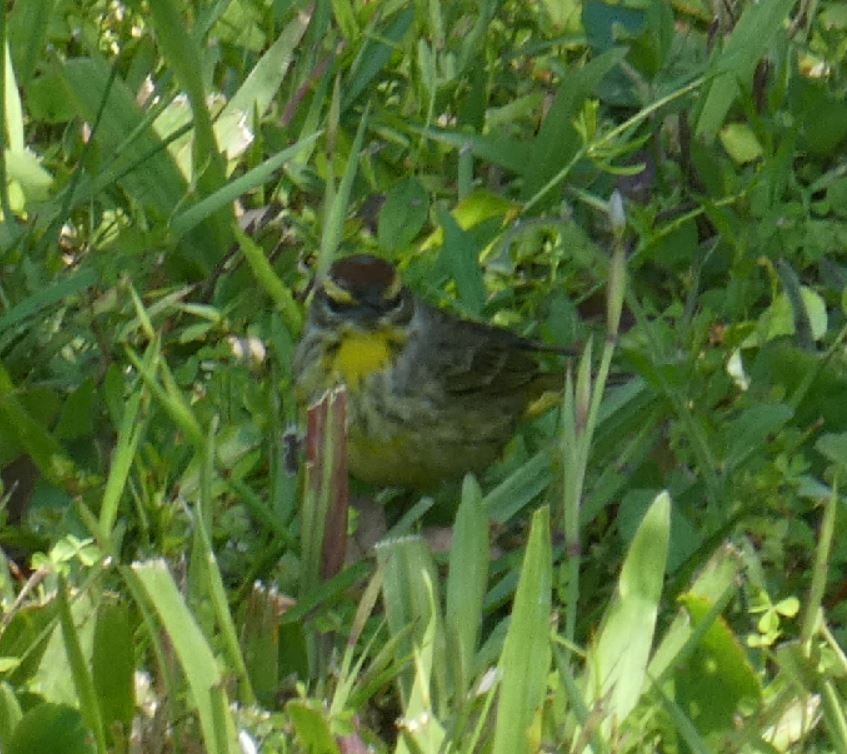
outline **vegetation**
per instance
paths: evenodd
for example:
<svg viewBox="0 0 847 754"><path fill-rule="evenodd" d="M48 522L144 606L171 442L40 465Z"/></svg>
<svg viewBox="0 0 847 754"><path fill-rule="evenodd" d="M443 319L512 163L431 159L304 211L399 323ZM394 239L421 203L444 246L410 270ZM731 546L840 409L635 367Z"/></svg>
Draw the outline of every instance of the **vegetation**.
<svg viewBox="0 0 847 754"><path fill-rule="evenodd" d="M17 0L2 13L0 168L0 750L6 754L117 752L701 752L847 752L847 535L841 490L847 462L847 5L840 0L718 3L484 0L480 3L220 0ZM355 487L350 539L375 526L380 543L328 568L345 535L326 510L342 504L335 412L313 412L315 454L305 465L296 446L304 421L292 396L291 363L311 274L355 249L397 261L411 287L431 301L579 352L569 370L562 404L529 422L487 474L422 498Z"/></svg>

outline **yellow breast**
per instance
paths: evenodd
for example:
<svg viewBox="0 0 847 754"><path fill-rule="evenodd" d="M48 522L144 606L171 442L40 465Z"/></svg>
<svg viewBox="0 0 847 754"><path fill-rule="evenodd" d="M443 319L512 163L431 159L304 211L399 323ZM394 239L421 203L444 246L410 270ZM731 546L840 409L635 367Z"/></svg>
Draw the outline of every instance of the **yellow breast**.
<svg viewBox="0 0 847 754"><path fill-rule="evenodd" d="M386 367L391 359L398 340L385 331L376 332L350 332L343 337L331 359L330 369L338 379L352 389L358 388L363 378Z"/></svg>

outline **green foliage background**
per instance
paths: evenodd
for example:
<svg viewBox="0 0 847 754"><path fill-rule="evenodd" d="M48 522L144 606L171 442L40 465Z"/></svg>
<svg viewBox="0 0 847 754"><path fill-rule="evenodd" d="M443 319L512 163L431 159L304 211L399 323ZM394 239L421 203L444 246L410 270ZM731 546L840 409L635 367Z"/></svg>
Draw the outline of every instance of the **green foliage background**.
<svg viewBox="0 0 847 754"><path fill-rule="evenodd" d="M560 1L381 2L18 0L2 13L0 256L0 748L3 752L356 751L847 751L846 521L838 482L847 463L847 161L847 5L839 0L725 3ZM528 424L492 470L428 498L380 496L391 522L380 543L328 581L319 578L320 522L321 500L305 495L293 436L303 419L292 395L291 362L310 279L339 255L362 250L392 258L416 292L435 303L583 353L571 366L562 406ZM450 547L433 555L423 528L450 525Z"/></svg>

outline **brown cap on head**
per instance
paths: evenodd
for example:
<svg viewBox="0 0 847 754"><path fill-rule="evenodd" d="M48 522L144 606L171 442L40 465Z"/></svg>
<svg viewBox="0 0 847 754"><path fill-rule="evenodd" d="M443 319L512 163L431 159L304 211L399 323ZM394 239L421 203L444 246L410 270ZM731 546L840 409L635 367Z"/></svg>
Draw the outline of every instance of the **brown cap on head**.
<svg viewBox="0 0 847 754"><path fill-rule="evenodd" d="M395 297L400 291L401 283L395 267L387 261L374 256L362 254L343 258L335 262L329 270L328 279L356 301L378 301ZM329 295L332 296L332 292L327 285Z"/></svg>

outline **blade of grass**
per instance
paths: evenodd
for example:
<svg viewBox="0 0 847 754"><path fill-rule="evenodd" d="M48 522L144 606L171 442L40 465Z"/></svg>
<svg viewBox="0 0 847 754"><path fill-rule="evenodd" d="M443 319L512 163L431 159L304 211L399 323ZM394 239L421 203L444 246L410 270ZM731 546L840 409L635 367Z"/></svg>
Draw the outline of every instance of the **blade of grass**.
<svg viewBox="0 0 847 754"><path fill-rule="evenodd" d="M542 492L548 488L553 478L550 453L546 451L541 451L535 455L486 495L483 500L483 505L490 520L499 524L504 524L516 515Z"/></svg>
<svg viewBox="0 0 847 754"><path fill-rule="evenodd" d="M37 63L43 59L44 48L47 37L50 18L55 4L55 0L31 0L31 2L16 4L13 14L10 18L10 39L15 53L16 71L22 90L26 91L34 73Z"/></svg>
<svg viewBox="0 0 847 754"><path fill-rule="evenodd" d="M346 111L367 88L389 61L392 54L409 29L415 16L414 8L404 8L397 12L394 18L385 29L377 30L376 25L379 19L379 14L375 14L374 23L361 35L365 41L350 69L350 73L344 85L344 97L341 103L341 110Z"/></svg>
<svg viewBox="0 0 847 754"><path fill-rule="evenodd" d="M482 608L487 585L489 557L489 544L488 523L482 503L481 490L473 475L467 475L463 483L462 498L455 519L446 594L445 624L447 635L448 655L451 659L452 698L456 706L461 707L469 689L474 656L483 620Z"/></svg>
<svg viewBox="0 0 847 754"><path fill-rule="evenodd" d="M0 423L29 455L34 463L47 480L61 488L74 485L74 480L79 478L79 473L73 461L65 452L58 440L27 409L16 394L17 390L5 368L0 363Z"/></svg>
<svg viewBox="0 0 847 754"><path fill-rule="evenodd" d="M235 227L233 231L240 248L246 259L256 280L271 298L284 321L286 326L291 334L296 335L302 331L302 315L289 288L278 277L268 261L262 248L257 244L239 228Z"/></svg>
<svg viewBox="0 0 847 754"><path fill-rule="evenodd" d="M552 581L552 557L549 507L544 506L533 514L529 537L509 626L498 666L501 674L499 696L492 751L496 754L519 754L530 751L529 730L538 709L543 701L551 655L551 649L549 637Z"/></svg>
<svg viewBox="0 0 847 754"><path fill-rule="evenodd" d="M829 559L835 528L837 509L839 501L838 488L838 482L837 477L832 486L832 494L825 500L823 516L819 531L811 582L802 620L800 635L801 641L807 648L821 617L821 606L826 588Z"/></svg>
<svg viewBox="0 0 847 754"><path fill-rule="evenodd" d="M226 590L216 557L213 550L209 531L212 523L212 484L215 473L216 447L214 431L209 431L202 469L201 495L198 500L199 510L195 520L198 550L204 562L202 572L205 577L204 592L214 611L216 621L221 633L229 667L234 671L239 683L239 702L246 704L256 704L256 699L239 643L238 635L232 615L229 608Z"/></svg>
<svg viewBox="0 0 847 754"><path fill-rule="evenodd" d="M322 132L317 132L270 157L234 180L228 182L178 214L171 220L171 229L178 239L205 221L217 211L233 204L235 200L267 181L279 168L317 140ZM233 229L238 227L237 223L233 223Z"/></svg>
<svg viewBox="0 0 847 754"><path fill-rule="evenodd" d="M137 581L138 591L143 593L153 607L169 637L188 683L194 707L197 712L206 749L210 754L233 754L240 750L235 736L235 725L226 707L222 708L214 702L218 692L223 695L223 680L218 669L218 664L205 638L179 592L174 581L163 560L153 560L134 564L124 575Z"/></svg>
<svg viewBox="0 0 847 754"><path fill-rule="evenodd" d="M665 573L670 531L670 497L664 492L658 495L646 513L633 539L624 561L615 594L601 625L598 636L591 650L588 663L587 692L592 703L597 704L602 700L609 710L603 728L610 733L612 721L620 725L635 706L643 691Z"/></svg>
<svg viewBox="0 0 847 754"><path fill-rule="evenodd" d="M265 114L288 71L296 50L308 26L312 16L312 10L306 9L297 14L293 20L284 28L278 37L257 62L218 117L222 119L235 112L241 112L251 117L255 114L260 117Z"/></svg>
<svg viewBox="0 0 847 754"><path fill-rule="evenodd" d="M73 682L79 702L80 710L87 725L93 734L98 754L106 754L107 748L102 718L93 679L84 655L71 612L67 594L67 586L63 578L60 578L57 593L59 616L65 648Z"/></svg>
<svg viewBox="0 0 847 754"><path fill-rule="evenodd" d="M424 646L427 631L434 614L438 612L439 598L432 596L437 584L437 572L425 542L420 537L406 537L398 540L384 541L376 546L377 563L384 569L383 598L390 635L395 637L406 633L411 626L411 631L397 646L395 656L398 667L414 660L416 648ZM437 627L430 641L440 644L435 648L434 671L434 685L439 704L444 698L446 671L444 652L444 633L440 617L436 615ZM397 677L400 693L402 710L408 710L413 696L416 675L414 667L408 667Z"/></svg>
<svg viewBox="0 0 847 754"><path fill-rule="evenodd" d="M127 400L118 433L118 439L112 454L111 462L100 508L99 529L107 536L111 534L117 518L118 506L127 482L131 466L135 458L138 443L144 431L144 422L137 422L138 414L144 392L140 385ZM149 369L155 352L152 342L145 354L144 361Z"/></svg>
<svg viewBox="0 0 847 754"><path fill-rule="evenodd" d="M369 117L370 106L367 104L361 117L348 157L344 174L336 192L332 175L328 179L325 200L324 225L316 269L316 273L320 275L328 270L340 242L344 223L349 204L351 191L358 167L359 157Z"/></svg>

